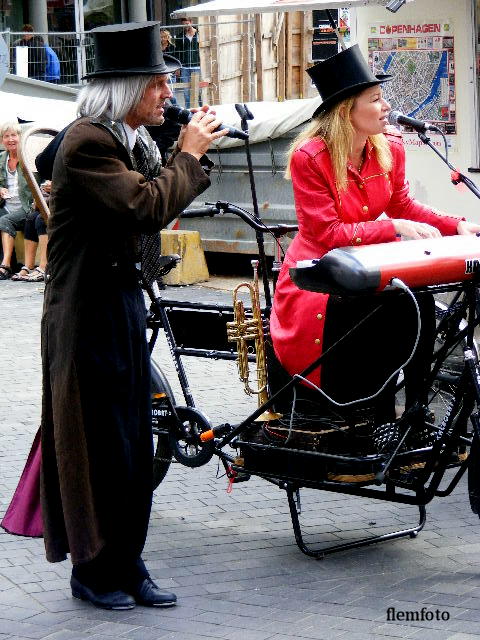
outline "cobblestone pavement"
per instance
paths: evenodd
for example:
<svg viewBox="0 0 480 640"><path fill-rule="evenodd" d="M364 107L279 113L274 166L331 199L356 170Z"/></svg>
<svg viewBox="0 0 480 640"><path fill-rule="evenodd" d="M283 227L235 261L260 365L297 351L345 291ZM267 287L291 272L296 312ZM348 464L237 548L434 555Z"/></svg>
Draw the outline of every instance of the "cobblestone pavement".
<svg viewBox="0 0 480 640"><path fill-rule="evenodd" d="M44 558L42 541L0 533L0 640L40 639L67 640L123 638L127 640L203 640L224 638L230 640L346 639L423 638L430 640L463 640L480 637L480 524L469 508L465 481L448 498L435 500L429 507L426 528L415 540L403 539L334 554L319 562L303 555L295 545L285 495L281 490L256 478L239 485L227 495L225 478L216 479L217 465L215 461L195 471L174 464L156 493L144 559L160 586L173 589L179 595L179 607L157 611L139 607L129 612L106 612L71 598L68 586L70 563L48 564ZM5 511L22 469L40 417L40 388L39 329L43 287L30 283L0 283L0 360L2 368L0 403L0 515ZM348 540L381 530L392 530L416 522L416 508L309 490L302 491L303 522L309 541ZM234 420L255 407L236 383L235 364L191 359L186 365L199 407L215 421ZM223 294L200 286L173 290L175 295L194 299L221 299ZM424 620L386 620L389 606L400 612L424 612ZM164 342L160 341L154 355L173 381L173 372Z"/></svg>

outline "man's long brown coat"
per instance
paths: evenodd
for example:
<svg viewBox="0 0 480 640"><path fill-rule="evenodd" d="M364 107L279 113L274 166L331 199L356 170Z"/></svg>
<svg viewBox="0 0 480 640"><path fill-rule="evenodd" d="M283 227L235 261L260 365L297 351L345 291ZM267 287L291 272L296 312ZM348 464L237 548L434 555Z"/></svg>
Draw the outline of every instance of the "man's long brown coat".
<svg viewBox="0 0 480 640"><path fill-rule="evenodd" d="M150 420L149 356L145 336L145 306L135 273L134 238L136 234L157 232L192 202L209 184L209 179L193 155L181 152L149 183L133 169L132 159L127 149L107 126L82 118L69 128L58 151L54 164L45 301L42 322L43 396L42 427L42 482L41 495L47 558L53 562L63 560L69 551L73 563L85 562L95 557L104 546L134 558L141 553L147 529L151 503L152 438Z"/></svg>

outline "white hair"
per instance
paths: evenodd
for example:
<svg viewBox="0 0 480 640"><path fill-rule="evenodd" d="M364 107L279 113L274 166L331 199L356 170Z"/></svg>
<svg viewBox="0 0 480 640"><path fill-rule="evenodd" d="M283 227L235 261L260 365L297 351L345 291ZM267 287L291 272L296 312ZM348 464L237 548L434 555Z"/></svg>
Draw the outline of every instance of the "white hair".
<svg viewBox="0 0 480 640"><path fill-rule="evenodd" d="M134 75L115 78L95 78L82 88L77 98L78 116L105 117L112 120L124 120L128 113L138 105L142 98L149 83L156 75Z"/></svg>
<svg viewBox="0 0 480 640"><path fill-rule="evenodd" d="M12 122L7 122L3 123L0 127L0 138L2 138L4 134L10 131L14 132L15 133L20 136L21 134L21 129L20 125L16 122L10 121Z"/></svg>

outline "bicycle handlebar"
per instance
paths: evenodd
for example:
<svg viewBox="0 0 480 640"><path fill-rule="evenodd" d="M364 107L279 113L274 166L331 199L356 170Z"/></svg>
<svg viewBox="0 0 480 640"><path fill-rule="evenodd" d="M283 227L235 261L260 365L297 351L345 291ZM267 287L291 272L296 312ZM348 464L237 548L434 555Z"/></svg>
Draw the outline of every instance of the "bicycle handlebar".
<svg viewBox="0 0 480 640"><path fill-rule="evenodd" d="M215 215L222 215L226 213L231 213L238 216L252 228L262 233L271 233L276 237L278 237L298 230L298 225L281 224L273 225L266 225L254 218L250 212L225 201L218 201L215 203L205 203L205 207L187 209L182 212L179 217L183 218L206 217L212 217Z"/></svg>
<svg viewBox="0 0 480 640"><path fill-rule="evenodd" d="M220 210L214 205L209 205L211 206L206 206L198 208L187 209L182 212L179 217L184 218L207 217L212 217L216 214L220 213Z"/></svg>

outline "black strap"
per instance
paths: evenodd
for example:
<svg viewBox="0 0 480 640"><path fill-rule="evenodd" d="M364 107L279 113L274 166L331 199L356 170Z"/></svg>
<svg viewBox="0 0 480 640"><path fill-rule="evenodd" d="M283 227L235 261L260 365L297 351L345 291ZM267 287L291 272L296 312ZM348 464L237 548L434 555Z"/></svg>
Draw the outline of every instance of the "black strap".
<svg viewBox="0 0 480 640"><path fill-rule="evenodd" d="M142 278L150 287L155 280L159 280L161 269L161 258L160 235L159 231L152 234L140 234L138 241L138 247L140 255ZM140 173L149 181L156 177L153 173L149 163L149 156L148 151L144 143L137 136L137 141L132 150L136 166L136 170Z"/></svg>
<svg viewBox="0 0 480 640"><path fill-rule="evenodd" d="M41 153L36 156L35 163L37 170L42 180L52 180L53 166L58 149L68 129L74 122L70 123L54 137Z"/></svg>

